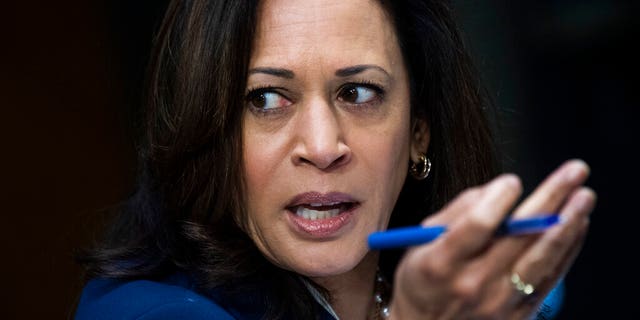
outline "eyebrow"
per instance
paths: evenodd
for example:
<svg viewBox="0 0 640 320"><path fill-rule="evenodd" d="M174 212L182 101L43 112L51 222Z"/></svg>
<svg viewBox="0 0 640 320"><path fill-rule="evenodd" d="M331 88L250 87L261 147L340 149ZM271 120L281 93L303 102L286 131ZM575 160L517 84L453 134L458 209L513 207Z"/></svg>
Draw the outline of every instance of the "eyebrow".
<svg viewBox="0 0 640 320"><path fill-rule="evenodd" d="M262 73L272 75L283 78L290 79L294 78L294 72L290 70L286 69L279 68L263 67L257 67L259 68L254 68L249 70L249 74Z"/></svg>
<svg viewBox="0 0 640 320"><path fill-rule="evenodd" d="M390 77L390 74L383 68L379 66L375 65L366 64L364 65L357 65L343 68L339 69L335 72L335 75L341 77L346 77L354 75L362 72L369 69L375 69L380 71L384 73L388 76Z"/></svg>
<svg viewBox="0 0 640 320"><path fill-rule="evenodd" d="M385 74L390 77L390 74L383 68L376 65L366 64L364 65L359 65L351 66L343 68L336 70L335 75L341 77L348 77L362 72L366 70L373 69L379 70ZM295 76L294 72L290 70L282 68L262 67L258 67L249 70L249 74L262 73L284 78L289 79L293 79Z"/></svg>

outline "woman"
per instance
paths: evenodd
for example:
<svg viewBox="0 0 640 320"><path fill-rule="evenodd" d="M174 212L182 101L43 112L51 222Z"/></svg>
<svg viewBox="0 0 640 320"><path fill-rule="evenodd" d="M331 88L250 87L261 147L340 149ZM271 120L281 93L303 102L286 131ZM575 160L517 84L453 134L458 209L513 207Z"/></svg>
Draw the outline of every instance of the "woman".
<svg viewBox="0 0 640 320"><path fill-rule="evenodd" d="M126 205L104 242L83 258L92 279L86 286L76 314L77 319L94 318L339 319L526 318L533 313L568 268L581 246L595 198L593 191L582 187L589 169L582 161L569 161L555 172L516 208L521 188L518 177L503 174L487 183L497 172L491 136L485 117L485 105L446 3L439 1L214 1L172 1L160 30L149 74L149 96L139 189ZM419 223L448 225L448 231L434 242L399 253L368 250L367 235L389 227ZM558 211L563 222L539 235L493 238L496 228L511 210L517 218Z"/></svg>

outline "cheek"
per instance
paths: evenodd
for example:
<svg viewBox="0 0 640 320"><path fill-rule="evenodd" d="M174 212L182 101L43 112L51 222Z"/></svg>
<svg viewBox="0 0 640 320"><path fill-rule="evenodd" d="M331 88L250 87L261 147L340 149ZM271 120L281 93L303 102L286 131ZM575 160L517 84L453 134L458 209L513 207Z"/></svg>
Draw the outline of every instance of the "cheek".
<svg viewBox="0 0 640 320"><path fill-rule="evenodd" d="M244 176L247 189L251 197L254 190L261 190L266 187L268 183L272 178L278 164L282 162L282 158L278 157L279 151L278 144L272 135L270 141L248 128L243 135L243 160Z"/></svg>
<svg viewBox="0 0 640 320"><path fill-rule="evenodd" d="M266 184L269 180L265 163L260 159L268 160L269 149L257 139L255 135L245 130L243 137L243 159L244 177L246 197L246 205L250 221L255 215L256 208L261 207L260 202L260 193L256 191L269 187Z"/></svg>
<svg viewBox="0 0 640 320"><path fill-rule="evenodd" d="M245 205L247 217L249 235L259 247L264 247L260 244L266 243L261 238L262 230L258 227L264 224L260 222L268 216L258 209L267 207L265 202L269 199L262 190L269 190L269 183L272 179L269 173L269 165L272 152L268 144L262 143L259 135L252 133L250 127L243 132L243 171L245 190ZM247 127L245 121L245 128Z"/></svg>
<svg viewBox="0 0 640 320"><path fill-rule="evenodd" d="M359 145L358 151L362 164L359 169L361 186L369 190L375 208L381 210L380 220L375 222L378 226L386 222L393 208L407 176L410 153L410 137L407 120L396 122L384 130L376 131L374 135L368 130L360 132L358 140L362 141Z"/></svg>
<svg viewBox="0 0 640 320"><path fill-rule="evenodd" d="M370 132L362 132L359 140L363 141L360 152L363 157L366 157L369 164L371 173L377 176L383 175L387 179L397 176L404 177L406 174L405 170L408 165L410 153L410 136L408 128L408 121L403 120L396 122L384 130L379 131L374 135Z"/></svg>
<svg viewBox="0 0 640 320"><path fill-rule="evenodd" d="M292 183L287 178L288 176L287 167L290 162L288 154L289 142L286 132L266 132L256 129L255 123L249 121L245 121L245 128L243 134L243 164L245 189L248 212L255 212L259 209L276 207L280 204L282 192L282 186L284 182Z"/></svg>
<svg viewBox="0 0 640 320"><path fill-rule="evenodd" d="M252 195L252 191L264 187L267 180L264 172L266 171L264 166L259 163L258 159L267 152L258 146L252 145L251 141L247 141L243 148L243 159L244 177L247 190L249 193L249 199Z"/></svg>

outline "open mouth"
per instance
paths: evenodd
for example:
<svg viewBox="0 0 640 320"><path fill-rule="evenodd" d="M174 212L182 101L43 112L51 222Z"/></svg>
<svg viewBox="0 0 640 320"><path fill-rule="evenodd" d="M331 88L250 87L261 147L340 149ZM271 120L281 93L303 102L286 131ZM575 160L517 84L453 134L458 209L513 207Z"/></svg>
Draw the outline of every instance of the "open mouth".
<svg viewBox="0 0 640 320"><path fill-rule="evenodd" d="M327 219L335 217L339 215L344 212L348 211L355 207L358 204L354 202L334 202L330 203L316 203L302 204L286 208L297 216L309 220L314 220Z"/></svg>
<svg viewBox="0 0 640 320"><path fill-rule="evenodd" d="M285 208L290 214L288 221L290 221L292 227L303 237L310 237L313 239L331 239L343 233L348 231L353 224L354 213L361 204L359 200L348 194L340 192L321 193L312 191L299 194L292 198L289 203Z"/></svg>

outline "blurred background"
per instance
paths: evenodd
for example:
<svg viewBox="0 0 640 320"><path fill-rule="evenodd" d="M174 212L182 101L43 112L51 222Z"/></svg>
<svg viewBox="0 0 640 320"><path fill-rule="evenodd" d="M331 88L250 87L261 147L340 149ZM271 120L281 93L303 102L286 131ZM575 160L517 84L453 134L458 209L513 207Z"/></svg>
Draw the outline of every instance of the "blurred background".
<svg viewBox="0 0 640 320"><path fill-rule="evenodd" d="M2 319L70 319L83 282L81 270L73 261L75 251L88 245L112 207L132 192L136 167L131 122L141 99L141 84L155 26L159 23L167 1L70 0L63 3L38 1L4 3L0 16L0 67L2 201L1 248L3 285L0 313ZM566 279L566 298L559 319L639 318L640 308L635 305L638 265L632 263L638 253L637 208L633 206L639 179L636 156L639 97L635 79L638 75L639 5L638 1L572 0L471 1L459 0L452 4L458 15L468 44L501 116L499 143L505 154L505 170L521 175L528 192L567 158L582 158L592 166L592 175L587 184L597 191L599 198L585 246Z"/></svg>

